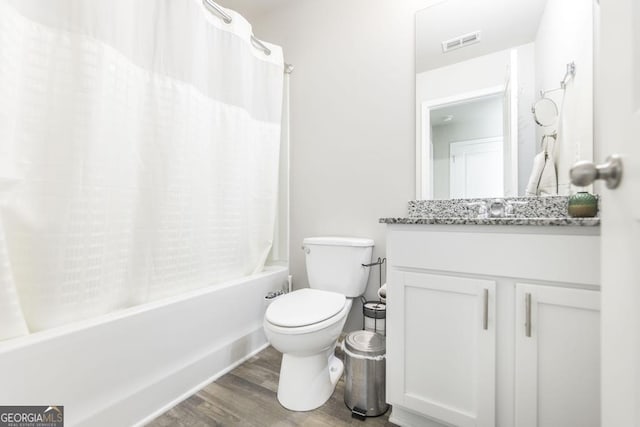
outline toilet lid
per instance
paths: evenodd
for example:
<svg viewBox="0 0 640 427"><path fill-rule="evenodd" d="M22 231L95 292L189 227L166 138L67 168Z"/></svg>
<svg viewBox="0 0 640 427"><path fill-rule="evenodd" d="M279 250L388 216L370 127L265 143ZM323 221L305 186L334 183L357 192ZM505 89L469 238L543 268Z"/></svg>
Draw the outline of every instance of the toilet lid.
<svg viewBox="0 0 640 427"><path fill-rule="evenodd" d="M344 307L346 299L344 295L333 292L305 288L290 293L278 298L268 306L265 316L266 320L272 324L284 327L298 327L310 325L323 321L339 313Z"/></svg>

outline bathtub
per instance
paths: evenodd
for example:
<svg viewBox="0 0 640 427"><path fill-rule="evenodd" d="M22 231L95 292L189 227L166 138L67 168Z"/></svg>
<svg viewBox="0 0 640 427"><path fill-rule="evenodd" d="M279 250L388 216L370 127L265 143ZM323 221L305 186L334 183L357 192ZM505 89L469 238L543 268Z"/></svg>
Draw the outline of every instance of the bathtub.
<svg viewBox="0 0 640 427"><path fill-rule="evenodd" d="M265 307L263 298L268 291L280 289L287 283L288 269L284 267L268 267L262 273L195 291L175 297L134 307L80 323L41 332L0 343L0 405L64 405L65 426L124 426L144 424L269 345L261 328Z"/></svg>

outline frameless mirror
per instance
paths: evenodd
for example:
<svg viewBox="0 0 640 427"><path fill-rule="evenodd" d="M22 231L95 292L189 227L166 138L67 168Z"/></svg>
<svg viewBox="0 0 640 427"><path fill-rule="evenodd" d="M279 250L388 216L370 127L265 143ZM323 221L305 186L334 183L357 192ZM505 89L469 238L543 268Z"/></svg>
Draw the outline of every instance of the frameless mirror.
<svg viewBox="0 0 640 427"><path fill-rule="evenodd" d="M552 100L548 98L541 98L533 104L532 111L536 124L543 127L553 126L558 118L558 109L556 103Z"/></svg>
<svg viewBox="0 0 640 427"><path fill-rule="evenodd" d="M557 169L558 194L568 194L571 190L568 171L575 158L593 159L593 44L598 4L596 0L529 0L525 2L506 0L433 0L428 7L416 13L416 105L417 199L523 196L534 170L534 157L543 150L543 136L554 135L552 142L544 145Z"/></svg>

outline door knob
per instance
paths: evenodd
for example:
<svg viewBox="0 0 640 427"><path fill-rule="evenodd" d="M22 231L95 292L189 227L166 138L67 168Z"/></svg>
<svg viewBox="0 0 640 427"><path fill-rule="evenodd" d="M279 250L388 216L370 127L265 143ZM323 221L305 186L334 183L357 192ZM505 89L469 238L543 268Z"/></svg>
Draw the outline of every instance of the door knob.
<svg viewBox="0 0 640 427"><path fill-rule="evenodd" d="M596 165L589 161L580 161L575 163L570 170L570 177L572 184L582 187L589 185L598 179L605 180L606 187L610 189L617 188L621 180L623 167L620 156L614 154L608 157L604 164Z"/></svg>

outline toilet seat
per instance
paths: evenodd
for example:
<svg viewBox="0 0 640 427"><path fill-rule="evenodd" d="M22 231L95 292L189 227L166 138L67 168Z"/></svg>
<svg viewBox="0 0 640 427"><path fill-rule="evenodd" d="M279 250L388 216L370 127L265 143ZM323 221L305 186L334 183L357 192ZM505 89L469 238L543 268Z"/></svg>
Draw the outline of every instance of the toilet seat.
<svg viewBox="0 0 640 427"><path fill-rule="evenodd" d="M308 288L292 292L276 299L273 303L270 304L265 314L265 320L275 326L286 328L298 328L318 324L339 314L345 308L346 297L338 293Z"/></svg>

